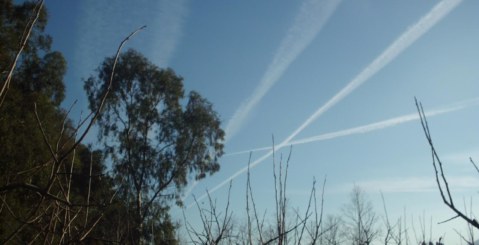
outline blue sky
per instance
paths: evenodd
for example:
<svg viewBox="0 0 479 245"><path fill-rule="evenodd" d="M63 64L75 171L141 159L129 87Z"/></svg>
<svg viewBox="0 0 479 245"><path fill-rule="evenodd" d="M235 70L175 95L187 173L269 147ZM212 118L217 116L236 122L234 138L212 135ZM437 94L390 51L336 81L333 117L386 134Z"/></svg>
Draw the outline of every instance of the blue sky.
<svg viewBox="0 0 479 245"><path fill-rule="evenodd" d="M142 0L133 3L89 0L81 1L50 0L45 2L50 14L48 31L54 38L53 48L63 52L68 62L66 107L78 100L72 117L77 118L88 109L81 79L90 76L105 57L113 55L119 42L130 32L140 26L148 26L126 46L140 50L152 61L162 67L170 67L183 77L186 91L197 90L211 101L220 115L227 133L226 154L221 160L221 172L188 187L184 203L191 204L193 195L202 198L207 188L221 203L226 197L228 179L233 179L232 200L238 220L243 218L246 176L243 172L248 163L248 151L252 151L252 183L259 208L272 213L273 188L272 157L271 145L273 134L276 147L275 157L287 157L289 146L293 144L288 176L288 190L292 207L304 207L314 176L320 184L327 175L325 202L327 213L339 213L354 184L361 186L374 202L377 212L382 213L379 193L383 191L391 216L398 216L407 210L408 215L432 217L435 223L453 216L442 203L435 185L429 149L416 114L414 96L423 102L437 148L446 163L447 171L458 202L477 196L479 180L468 160L469 156L479 160L479 113L479 46L479 1L345 1L323 0L281 1L164 1ZM457 236L451 227L463 228L461 221L433 227L435 235L446 233L446 239L457 242ZM193 208L186 211L187 216L195 217L197 211ZM96 138L93 132L87 140L92 141ZM174 209L174 214L181 218L179 210Z"/></svg>

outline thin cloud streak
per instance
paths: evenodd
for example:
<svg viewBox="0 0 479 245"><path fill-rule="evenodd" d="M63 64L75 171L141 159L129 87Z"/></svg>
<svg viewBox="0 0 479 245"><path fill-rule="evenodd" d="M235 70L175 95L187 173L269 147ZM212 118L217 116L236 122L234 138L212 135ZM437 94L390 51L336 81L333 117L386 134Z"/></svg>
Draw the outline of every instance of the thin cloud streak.
<svg viewBox="0 0 479 245"><path fill-rule="evenodd" d="M149 48L151 52L153 61L160 67L167 67L181 38L183 35L183 25L188 15L189 10L188 8L188 0L177 0L173 1L165 0L159 1L159 9L160 11L155 22L156 27L159 27L154 32L152 41Z"/></svg>
<svg viewBox="0 0 479 245"><path fill-rule="evenodd" d="M414 25L405 32L397 39L360 73L339 92L324 105L316 111L298 128L284 141L288 142L323 114L347 96L393 60L445 16L461 2L461 0L447 0L439 3L429 12L424 16Z"/></svg>
<svg viewBox="0 0 479 245"><path fill-rule="evenodd" d="M207 191L211 194L215 192L227 184L234 179L248 170L248 166L246 166L239 170L211 189ZM272 150L267 153L250 164L250 170L260 163L262 162L269 157L275 152L279 149L275 149L274 151ZM207 197L207 194L204 194L197 198L197 202ZM188 209L192 207L195 203L192 203L187 206Z"/></svg>
<svg viewBox="0 0 479 245"><path fill-rule="evenodd" d="M370 193L425 193L432 192L437 193L438 189L435 178L430 176L422 176L400 177L396 177L367 180L360 180L359 182L351 183L344 183L333 186L325 190L325 195L343 193L350 193L354 186L358 186L363 190ZM448 176L448 182L455 192L467 192L476 191L479 186L479 179L475 176L460 175L456 176ZM291 190L287 190L287 196L309 196L311 192L310 190L300 189L295 189Z"/></svg>
<svg viewBox="0 0 479 245"><path fill-rule="evenodd" d="M292 145L309 143L311 142L320 141L342 137L358 134L366 133L391 127L408 122L419 120L419 117L417 113L410 114L394 118L366 125L339 131L316 136L294 141L291 142ZM477 105L479 101L477 98L473 102L466 103L452 107L436 110L425 113L426 116L430 117L458 110L463 109L471 105Z"/></svg>
<svg viewBox="0 0 479 245"><path fill-rule="evenodd" d="M304 50L310 44L330 18L341 1L342 0L306 0L302 5L293 23L280 45L272 61L263 76L258 86L250 97L245 100L235 112L225 128L225 143L235 135L242 126L253 108L258 104L265 95L280 78L290 65ZM196 180L185 194L183 199L187 198L197 184ZM226 179L223 185L235 177Z"/></svg>
<svg viewBox="0 0 479 245"><path fill-rule="evenodd" d="M397 126L397 125L413 121L419 120L419 117L417 113L413 113L369 124L351 128L337 131L314 136L302 139L292 141L287 145L297 145L333 139L344 137L356 134L361 134ZM429 111L424 114L428 117L431 117L467 108L473 106L479 105L479 98L475 98L470 100L464 101L439 109ZM224 155L226 156L235 155L268 150L272 150L272 147L260 147L262 148L257 148L246 151L241 151Z"/></svg>
<svg viewBox="0 0 479 245"><path fill-rule="evenodd" d="M370 64L340 91L325 104L319 108L299 127L273 150L272 150L249 165L251 170L253 168L275 152L287 145L290 144L291 140L319 117L343 99L388 64L408 47L413 43L444 17L459 4L462 0L445 0L435 5L433 9L424 16L415 24L405 32L397 39ZM238 176L247 171L248 167L244 167L210 190L210 194L214 192ZM204 194L196 200L199 200L203 199L208 195Z"/></svg>
<svg viewBox="0 0 479 245"><path fill-rule="evenodd" d="M317 35L332 15L341 0L306 0L302 5L293 23L280 45L273 59L252 95L244 101L235 112L225 128L226 136L226 140L232 138L242 126L253 108L258 104L265 95L283 74L294 60L298 57Z"/></svg>
<svg viewBox="0 0 479 245"><path fill-rule="evenodd" d="M182 194L181 201L184 203L187 198L198 184L199 182L195 179L193 182L183 195Z"/></svg>
<svg viewBox="0 0 479 245"><path fill-rule="evenodd" d="M141 38L133 40L132 43L139 43L135 46L158 66L163 67L167 66L183 34L183 26L188 14L188 0L181 0L173 1L163 0L159 1L147 0L138 0L133 3L127 4L115 3L104 1L84 0L81 4L81 12L79 18L77 27L78 31L75 50L74 67L83 67L79 77L87 76L94 70L104 57L114 53L116 44L124 38L124 36L140 26L146 25L148 30L143 33Z"/></svg>
<svg viewBox="0 0 479 245"><path fill-rule="evenodd" d="M350 192L354 185L356 185L368 192L398 193L407 193L430 192L437 192L437 185L436 180L432 177L426 176L428 177L409 177L403 178L383 179L360 181L354 184L344 184L337 187L333 187L330 193L346 192ZM475 191L479 186L479 180L474 176L448 176L448 184L456 191Z"/></svg>

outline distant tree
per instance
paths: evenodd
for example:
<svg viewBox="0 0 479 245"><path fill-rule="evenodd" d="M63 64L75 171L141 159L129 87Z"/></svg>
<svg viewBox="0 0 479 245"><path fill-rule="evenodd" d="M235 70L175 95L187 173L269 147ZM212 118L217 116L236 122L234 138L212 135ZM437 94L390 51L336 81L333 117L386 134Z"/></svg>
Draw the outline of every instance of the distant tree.
<svg viewBox="0 0 479 245"><path fill-rule="evenodd" d="M353 245L368 245L372 243L379 235L379 231L376 225L377 221L377 217L373 209L372 203L367 199L366 195L363 190L359 186L355 186L352 191L350 195L350 199L348 204L343 208L345 219L345 226L348 232L348 237L350 241Z"/></svg>
<svg viewBox="0 0 479 245"><path fill-rule="evenodd" d="M166 208L168 200L175 200L179 203L179 193L186 184L190 173L196 179L200 179L219 170L218 158L222 155L224 133L220 126L220 121L211 104L196 92L190 92L184 107L181 100L184 96L182 78L178 76L170 69L160 69L135 50L128 50L119 57L110 93L105 102L103 112L98 116L99 138L105 144L105 154L111 159L116 180L124 200L129 200L129 227L135 227L128 233L133 242L139 243L148 236L146 226L152 217L155 205L161 209ZM91 110L96 111L100 104L99 99L106 93L109 78L114 62L114 58L106 58L99 68L97 77L90 77L85 83L85 89L87 93Z"/></svg>
<svg viewBox="0 0 479 245"><path fill-rule="evenodd" d="M342 220L340 216L330 215L328 215L325 222L324 226L322 227L320 239L319 244L330 245L339 245L343 243L345 234L342 231L343 220Z"/></svg>

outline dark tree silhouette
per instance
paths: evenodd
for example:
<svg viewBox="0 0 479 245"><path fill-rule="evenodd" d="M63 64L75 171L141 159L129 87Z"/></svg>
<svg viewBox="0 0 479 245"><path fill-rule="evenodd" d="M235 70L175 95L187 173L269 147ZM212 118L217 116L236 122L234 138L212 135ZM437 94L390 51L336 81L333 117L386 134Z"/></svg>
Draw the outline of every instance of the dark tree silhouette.
<svg viewBox="0 0 479 245"><path fill-rule="evenodd" d="M155 205L165 208L168 200L175 199L180 202L179 193L186 184L190 173L196 179L200 179L219 170L218 158L222 155L224 133L220 126L220 121L211 104L196 92L190 92L185 106L181 106L184 95L182 79L170 69L161 69L150 62L141 54L130 49L119 57L116 73L113 78L109 96L105 100L103 113L97 117L100 129L99 136L105 146L105 154L111 158L118 185L125 200L130 200L133 207L129 212L129 225L135 228L130 231L133 242L139 243L144 235L144 225L150 218ZM91 110L96 111L99 106L99 100L107 90L106 85L114 63L113 58L107 58L99 68L97 77L90 77L85 84Z"/></svg>

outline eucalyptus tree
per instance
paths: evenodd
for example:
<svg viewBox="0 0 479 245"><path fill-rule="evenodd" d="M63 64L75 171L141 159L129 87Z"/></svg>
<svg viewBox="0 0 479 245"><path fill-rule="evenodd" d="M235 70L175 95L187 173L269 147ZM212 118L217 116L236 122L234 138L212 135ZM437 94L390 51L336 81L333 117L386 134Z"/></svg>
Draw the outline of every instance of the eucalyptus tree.
<svg viewBox="0 0 479 245"><path fill-rule="evenodd" d="M97 76L87 79L84 86L88 96L90 109L95 112L101 104L100 98L109 90L109 94L103 105L103 112L98 116L99 138L104 145L105 154L111 161L120 194L129 205L128 220L129 227L135 227L127 232L134 243L146 240L149 234L143 226L151 221L154 207L167 208L174 200L181 205L179 195L191 176L198 180L219 170L219 158L223 153L223 144L224 132L220 126L220 119L210 103L198 93L193 91L188 94L186 101L181 77L171 69L162 69L153 64L137 51L131 49L119 56L112 82L112 86L108 86L111 72L115 63L113 57L105 59L99 67Z"/></svg>

